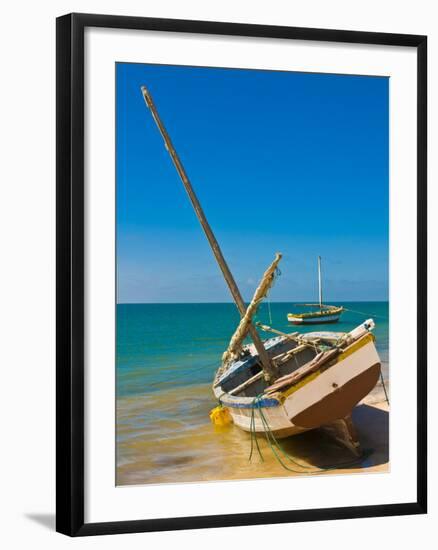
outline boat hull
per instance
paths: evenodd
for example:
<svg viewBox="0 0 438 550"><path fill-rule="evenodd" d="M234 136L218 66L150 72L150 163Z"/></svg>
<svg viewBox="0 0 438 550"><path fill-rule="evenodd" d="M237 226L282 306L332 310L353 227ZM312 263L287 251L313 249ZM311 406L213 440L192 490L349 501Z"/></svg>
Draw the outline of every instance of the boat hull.
<svg viewBox="0 0 438 550"><path fill-rule="evenodd" d="M319 315L316 317L297 317L292 314L288 314L287 318L290 323L296 325L304 325L327 324L336 323L339 321L341 314L337 313L335 314Z"/></svg>
<svg viewBox="0 0 438 550"><path fill-rule="evenodd" d="M246 407L236 400L230 400L224 395L221 400L228 408L235 424L244 431L266 432L264 418L274 436L281 438L301 433L349 416L353 408L371 391L378 381L380 373L380 361L372 336L368 335L363 342L358 342L344 352L336 363L316 376L296 385L281 393L277 398L277 404L274 399L267 403L268 406L261 406L256 403L246 403Z"/></svg>

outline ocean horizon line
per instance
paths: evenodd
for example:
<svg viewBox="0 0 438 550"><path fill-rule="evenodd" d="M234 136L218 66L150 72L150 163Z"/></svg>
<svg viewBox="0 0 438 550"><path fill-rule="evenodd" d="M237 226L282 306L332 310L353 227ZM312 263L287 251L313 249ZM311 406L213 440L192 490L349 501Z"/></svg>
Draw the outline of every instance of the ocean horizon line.
<svg viewBox="0 0 438 550"><path fill-rule="evenodd" d="M199 302L116 302L116 305L197 305L230 304L236 305L234 301L215 301L209 302L205 301ZM347 303L389 303L389 299L385 300L335 300L323 303L325 305ZM292 300L282 301L272 301L271 299L270 303L298 305L305 304L313 304L318 305L316 301L296 301ZM251 301L244 301L247 305Z"/></svg>

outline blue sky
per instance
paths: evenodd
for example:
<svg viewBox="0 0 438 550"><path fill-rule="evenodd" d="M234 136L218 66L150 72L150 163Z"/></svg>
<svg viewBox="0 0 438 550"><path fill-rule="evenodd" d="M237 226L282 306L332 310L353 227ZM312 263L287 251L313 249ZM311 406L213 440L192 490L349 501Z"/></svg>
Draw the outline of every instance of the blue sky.
<svg viewBox="0 0 438 550"><path fill-rule="evenodd" d="M140 85L148 87L244 297L249 300L259 280L277 250L284 254L280 266L282 274L269 295L273 301L313 301L317 299L317 255L323 258L325 301L388 300L388 208L389 204L388 141L388 78L372 77L117 63L116 68L117 99L116 103L117 247L118 302L231 302L230 295L157 129L141 95Z"/></svg>

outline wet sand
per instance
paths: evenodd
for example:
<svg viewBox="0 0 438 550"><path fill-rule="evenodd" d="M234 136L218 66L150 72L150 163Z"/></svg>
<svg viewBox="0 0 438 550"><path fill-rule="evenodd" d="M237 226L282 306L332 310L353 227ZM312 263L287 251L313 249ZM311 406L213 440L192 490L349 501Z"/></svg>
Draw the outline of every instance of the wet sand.
<svg viewBox="0 0 438 550"><path fill-rule="evenodd" d="M353 418L361 445L368 457L355 465L336 467L336 465L350 463L354 458L350 450L335 439L344 439L344 433L339 422L280 441L285 452L307 468L301 468L286 460L283 461L295 471L286 470L280 465L263 435L257 436L263 459L255 451L250 462L251 436L232 425L222 428L215 427L210 421L209 412L215 405L209 384L183 388L169 392L156 392L142 397L126 397L117 399L117 485L168 483L298 476L327 474L384 472L389 471L389 408L385 401L383 390L379 384L353 411ZM333 469L326 471L320 470L328 467Z"/></svg>

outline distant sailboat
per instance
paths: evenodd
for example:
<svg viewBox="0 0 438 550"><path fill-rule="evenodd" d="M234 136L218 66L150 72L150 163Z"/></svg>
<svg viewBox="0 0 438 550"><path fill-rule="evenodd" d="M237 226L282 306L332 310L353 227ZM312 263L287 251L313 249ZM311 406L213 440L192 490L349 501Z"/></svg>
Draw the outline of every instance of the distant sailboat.
<svg viewBox="0 0 438 550"><path fill-rule="evenodd" d="M345 309L341 306L324 305L322 299L322 288L321 265L321 257L318 255L318 273L319 295L319 304L300 304L304 307L315 308L311 311L302 313L289 313L287 316L289 322L295 325L312 324L325 324L338 322L344 310Z"/></svg>

